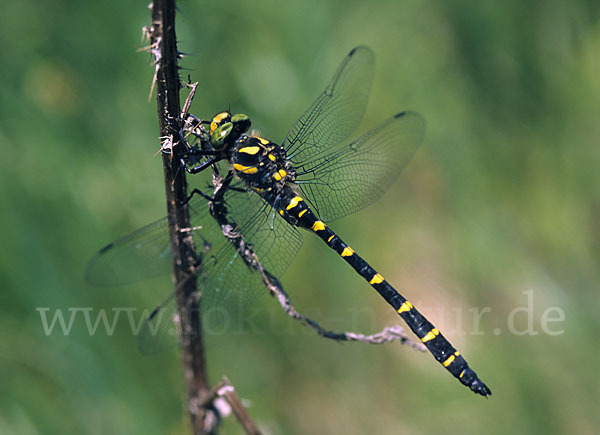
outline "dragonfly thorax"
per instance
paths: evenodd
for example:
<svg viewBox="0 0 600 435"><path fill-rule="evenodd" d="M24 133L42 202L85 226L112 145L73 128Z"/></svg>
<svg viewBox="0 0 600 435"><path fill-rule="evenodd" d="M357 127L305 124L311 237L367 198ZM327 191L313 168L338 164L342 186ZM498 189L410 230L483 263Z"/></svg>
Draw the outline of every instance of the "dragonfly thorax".
<svg viewBox="0 0 600 435"><path fill-rule="evenodd" d="M294 182L296 173L291 163L287 158L284 147L258 136L246 134L251 124L250 118L242 114L233 115L229 112L222 112L214 116L210 124L210 144L215 151L222 152L224 157L230 161L233 171L245 184L268 200L278 197L285 185L289 182Z"/></svg>
<svg viewBox="0 0 600 435"><path fill-rule="evenodd" d="M240 178L251 188L261 195L277 196L286 184L295 180L295 170L287 158L283 147L264 138L242 135L236 140L231 159L231 163L236 175Z"/></svg>

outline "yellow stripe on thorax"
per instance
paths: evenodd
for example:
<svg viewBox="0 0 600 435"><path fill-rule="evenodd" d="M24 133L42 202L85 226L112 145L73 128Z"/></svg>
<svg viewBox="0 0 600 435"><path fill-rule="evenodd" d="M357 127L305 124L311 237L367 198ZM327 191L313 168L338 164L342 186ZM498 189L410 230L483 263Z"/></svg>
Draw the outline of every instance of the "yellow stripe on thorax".
<svg viewBox="0 0 600 435"><path fill-rule="evenodd" d="M240 153L245 153L250 155L254 155L256 154L260 151L260 147L256 146L247 146L249 147L244 147L239 150Z"/></svg>
<svg viewBox="0 0 600 435"><path fill-rule="evenodd" d="M273 178L277 181L279 181L287 175L287 173L285 170L281 169L277 172L278 173L273 174Z"/></svg>
<svg viewBox="0 0 600 435"><path fill-rule="evenodd" d="M235 170L236 170L245 174L253 174L257 172L259 168L246 166L239 164L238 165L237 163L233 165Z"/></svg>

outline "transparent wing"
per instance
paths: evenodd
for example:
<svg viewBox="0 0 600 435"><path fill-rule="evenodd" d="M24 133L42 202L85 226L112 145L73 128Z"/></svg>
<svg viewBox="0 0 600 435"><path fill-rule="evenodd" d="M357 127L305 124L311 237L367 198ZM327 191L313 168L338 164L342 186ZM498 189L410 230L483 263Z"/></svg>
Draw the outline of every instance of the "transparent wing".
<svg viewBox="0 0 600 435"><path fill-rule="evenodd" d="M171 292L167 299L158 306L145 321L138 336L138 348L142 354L149 355L153 355L174 347L179 343L179 338L181 333L177 316L175 292Z"/></svg>
<svg viewBox="0 0 600 435"><path fill-rule="evenodd" d="M369 205L381 197L396 179L404 167L409 162L421 143L425 130L425 122L422 116L415 112L401 112L385 121L356 140L340 146L334 151L328 154L303 163L297 167L297 182L323 221L330 221L355 212Z"/></svg>
<svg viewBox="0 0 600 435"><path fill-rule="evenodd" d="M211 269L207 269L206 280L203 284L203 315L206 322L210 322L214 315L218 324L222 321L221 317L228 314L237 317L228 320L237 321L242 315L245 308L266 292L260 275L252 266L252 261L258 261L268 272L277 277L281 276L295 256L302 244L302 236L299 231L288 223L254 192L230 192L225 197L228 212L227 219L234 229L234 237L221 247L215 255L206 259ZM241 252L247 252L244 259ZM210 323L204 324L209 327Z"/></svg>
<svg viewBox="0 0 600 435"><path fill-rule="evenodd" d="M210 213L208 201L197 195L189 204L192 233L197 252L202 253L202 266L199 270L198 287L202 293L202 311L203 327L208 330L217 327L221 330L225 323L239 322L246 307L266 292L260 276L242 256L240 250L253 253L252 259L260 262L265 269L274 276L280 276L286 269L302 245L302 236L296 228L290 225L254 192L242 192L231 189L224 196L227 222L231 225L230 232L231 238L226 237L220 224ZM126 284L169 273L172 267L166 218L162 219L108 245L93 257L86 270L86 279L94 285L115 285ZM146 354L157 353L177 343L176 301L172 294L154 311L141 330L138 342L141 351Z"/></svg>
<svg viewBox="0 0 600 435"><path fill-rule="evenodd" d="M328 150L348 138L357 127L364 114L374 75L374 53L368 48L363 46L352 49L338 68L326 89L311 105L290 130L282 144L286 151L288 158L293 162L300 162L308 160Z"/></svg>
<svg viewBox="0 0 600 435"><path fill-rule="evenodd" d="M163 218L139 229L102 248L88 263L85 274L86 280L91 284L99 286L112 286L129 284L172 273L172 263L167 218ZM197 240L215 243L219 241L219 227L211 216L205 200L199 197L194 197L189 204L190 218L193 226L200 227L192 233Z"/></svg>

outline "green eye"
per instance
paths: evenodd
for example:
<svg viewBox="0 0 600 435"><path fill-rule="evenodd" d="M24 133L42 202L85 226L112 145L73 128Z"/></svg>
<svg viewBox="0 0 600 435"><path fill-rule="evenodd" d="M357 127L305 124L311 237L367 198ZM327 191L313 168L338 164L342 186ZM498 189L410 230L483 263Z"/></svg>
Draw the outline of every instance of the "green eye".
<svg viewBox="0 0 600 435"><path fill-rule="evenodd" d="M231 119L231 123L233 124L235 133L236 135L240 135L246 132L250 128L251 124L250 118L246 115L242 114L235 114Z"/></svg>
<svg viewBox="0 0 600 435"><path fill-rule="evenodd" d="M213 117L210 127L210 131L211 135L214 133L217 128L223 124L223 123L228 122L231 120L231 114L228 112L221 112Z"/></svg>
<svg viewBox="0 0 600 435"><path fill-rule="evenodd" d="M231 122L227 122L219 127L212 133L211 138L211 143L214 147L218 149L223 147L223 145L228 138L233 128L233 124Z"/></svg>
<svg viewBox="0 0 600 435"><path fill-rule="evenodd" d="M247 122L249 121L249 117L247 115L241 114L236 114L231 118L231 122L235 124L235 123L242 122Z"/></svg>

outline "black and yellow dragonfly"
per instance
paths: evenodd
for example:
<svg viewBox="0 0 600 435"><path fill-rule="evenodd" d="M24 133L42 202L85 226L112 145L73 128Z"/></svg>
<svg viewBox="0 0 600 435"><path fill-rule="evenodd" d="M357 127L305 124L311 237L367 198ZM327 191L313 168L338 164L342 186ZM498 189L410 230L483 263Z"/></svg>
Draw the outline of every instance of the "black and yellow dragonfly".
<svg viewBox="0 0 600 435"><path fill-rule="evenodd" d="M181 164L189 173L198 173L209 167L223 166L227 174L219 202L228 221L234 223L229 231L243 235L243 242L256 256L272 276L278 277L284 272L302 244L301 228L317 235L375 289L399 315L438 361L463 384L482 396L491 395L491 391L469 366L464 358L426 318L380 274L325 224L359 210L376 201L390 186L415 153L424 136L425 122L420 114L411 111L397 113L355 140L350 140L364 113L374 73L374 54L367 47L356 47L346 56L327 87L289 131L281 145L248 132L251 122L246 115L221 112L198 129L199 145L188 145ZM188 205L193 226L198 228L191 231L202 265L199 280L202 296L203 317L209 318L213 309L223 307L229 312L236 312L265 292L259 275L240 254L240 249L224 231L214 215L214 196L201 194L194 196ZM123 284L169 272L171 265L166 218L139 230L103 248L91 261L87 270L87 280L95 284ZM169 318L175 313L174 299L170 298L153 313L147 325L157 324L158 312ZM140 342L143 352L156 346L156 339L143 334Z"/></svg>

